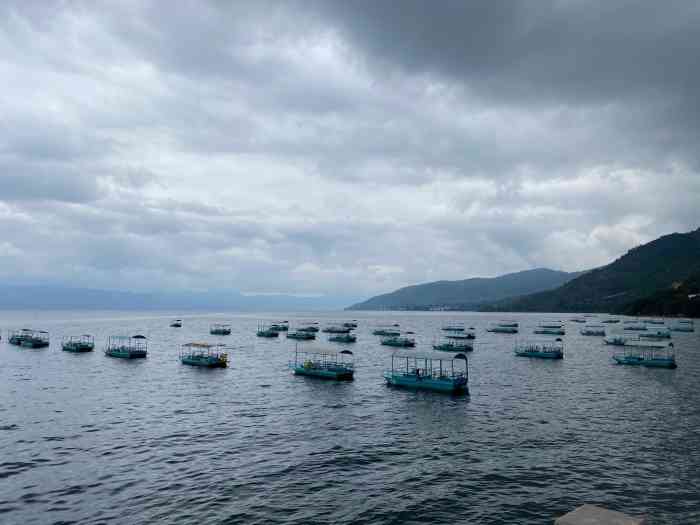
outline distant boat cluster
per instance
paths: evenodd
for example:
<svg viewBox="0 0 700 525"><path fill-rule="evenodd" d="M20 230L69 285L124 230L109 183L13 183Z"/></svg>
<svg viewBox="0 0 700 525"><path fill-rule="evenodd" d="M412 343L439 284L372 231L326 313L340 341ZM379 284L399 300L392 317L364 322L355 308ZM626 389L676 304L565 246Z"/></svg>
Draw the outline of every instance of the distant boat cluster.
<svg viewBox="0 0 700 525"><path fill-rule="evenodd" d="M442 326L432 344L432 352L408 350L417 346L411 331L402 332L398 323L373 328L371 334L379 337L380 345L397 348L391 355L391 366L382 374L387 385L410 389L452 393L468 393L468 362L467 353L473 351L477 335L474 327L467 327L462 323L452 323ZM673 343L669 341L672 332L694 332L693 320L678 319L666 325L664 321L655 319L627 321L611 318L596 321L587 316L568 320L585 325L578 331L581 336L602 337L605 344L623 348L612 356L613 362L623 365L632 365L656 368L677 368ZM347 348L340 351L307 351L295 346L294 359L287 364L294 374L337 380L352 380L354 376L354 353ZM301 323L293 330L288 321L259 324L255 335L262 338L274 338L285 332L287 338L299 341L315 340L318 333L327 334L329 342L344 344L356 343L357 337L353 332L358 326L356 320L320 326L316 321ZM516 356L545 359L564 359L565 322L548 320L539 323L532 334L553 337L537 339L516 340L513 351ZM230 347L222 343L191 342L181 345L179 357L182 364L207 368L228 368ZM133 359L146 358L148 354L148 339L143 334L110 336L104 349L105 355L112 358ZM49 347L49 332L25 328L9 332L7 341L12 345L35 349ZM63 337L61 344L62 351L77 353L92 352L95 348L95 340L91 334ZM485 332L497 334L519 334L521 324L512 320L503 320L490 326ZM210 335L229 336L233 332L230 324L217 323L210 326ZM607 335L605 325L620 325L620 333ZM169 325L174 328L182 328L182 320L177 319Z"/></svg>

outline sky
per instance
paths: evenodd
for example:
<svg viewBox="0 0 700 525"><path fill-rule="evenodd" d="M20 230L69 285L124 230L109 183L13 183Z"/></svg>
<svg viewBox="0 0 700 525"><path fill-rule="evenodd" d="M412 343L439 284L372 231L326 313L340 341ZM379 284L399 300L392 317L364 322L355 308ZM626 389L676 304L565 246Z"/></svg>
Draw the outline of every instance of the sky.
<svg viewBox="0 0 700 525"><path fill-rule="evenodd" d="M428 1L151 2L7 1L0 3L0 263L0 283L45 283L124 290L238 290L245 293L366 296L425 281L495 275L537 267L576 271L604 265L635 246L674 231L688 231L700 227L700 35L700 5L696 2L562 1Z"/></svg>

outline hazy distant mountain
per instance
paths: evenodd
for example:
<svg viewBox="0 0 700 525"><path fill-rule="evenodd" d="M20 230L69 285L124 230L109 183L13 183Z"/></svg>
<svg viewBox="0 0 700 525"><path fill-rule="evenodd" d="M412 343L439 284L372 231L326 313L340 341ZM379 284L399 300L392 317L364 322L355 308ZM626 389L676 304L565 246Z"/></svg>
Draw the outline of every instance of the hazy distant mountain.
<svg viewBox="0 0 700 525"><path fill-rule="evenodd" d="M0 309L103 309L126 310L193 310L252 311L329 310L340 309L348 303L348 298L330 297L300 297L288 295L244 295L234 291L208 292L144 293L76 288L47 285L24 286L0 285Z"/></svg>
<svg viewBox="0 0 700 525"><path fill-rule="evenodd" d="M687 233L674 233L635 248L608 265L588 272L556 289L510 300L500 301L493 309L509 311L584 312L607 311L624 312L634 308L635 303L649 313L662 307L638 301L654 297L656 293L684 286L685 281L694 278L700 273L700 229ZM674 293L658 296L669 300Z"/></svg>
<svg viewBox="0 0 700 525"><path fill-rule="evenodd" d="M368 310L399 309L422 310L434 308L442 308L458 310L476 309L482 305L510 297L523 295L555 288L577 277L581 273L570 273L541 268L503 275L493 278L474 278L456 281L440 281L405 287L393 292L373 297L363 302L350 306L348 310Z"/></svg>

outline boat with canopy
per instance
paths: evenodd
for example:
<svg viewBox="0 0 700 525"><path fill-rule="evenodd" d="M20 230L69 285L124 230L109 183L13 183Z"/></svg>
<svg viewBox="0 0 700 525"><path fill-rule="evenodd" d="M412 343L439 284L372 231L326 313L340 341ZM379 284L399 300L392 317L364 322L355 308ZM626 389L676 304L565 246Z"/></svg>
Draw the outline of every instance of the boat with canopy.
<svg viewBox="0 0 700 525"><path fill-rule="evenodd" d="M437 392L455 394L468 393L468 360L466 354L461 352L457 353L435 352L419 353L407 351L395 351L391 357L391 368L385 371L383 375L388 386L417 390L427 390Z"/></svg>
<svg viewBox="0 0 700 525"><path fill-rule="evenodd" d="M231 334L231 325L227 324L215 323L210 326L210 334L215 335L226 336Z"/></svg>
<svg viewBox="0 0 700 525"><path fill-rule="evenodd" d="M390 337L387 337L381 340L380 344L385 346L400 347L415 347L415 340L411 338L398 336L394 336Z"/></svg>
<svg viewBox="0 0 700 525"><path fill-rule="evenodd" d="M354 376L354 362L353 353L349 350L343 350L337 353L324 351L312 352L301 351L295 347L294 361L289 363L289 368L292 369L295 375L302 375L334 380L353 380Z"/></svg>
<svg viewBox="0 0 700 525"><path fill-rule="evenodd" d="M35 349L48 347L50 340L48 331L28 329L25 328L17 331L11 332L8 341L12 345Z"/></svg>
<svg viewBox="0 0 700 525"><path fill-rule="evenodd" d="M351 343L356 343L357 339L356 335L349 333L344 334L338 334L330 336L328 340L331 342L344 343L348 344Z"/></svg>
<svg viewBox="0 0 700 525"><path fill-rule="evenodd" d="M263 323L259 323L257 329L256 333L257 337L271 338L275 338L279 337L280 331L275 329L271 326L267 326Z"/></svg>
<svg viewBox="0 0 700 525"><path fill-rule="evenodd" d="M62 350L67 352L80 353L93 351L95 346L94 337L88 334L86 334L79 336L67 336L62 339Z"/></svg>
<svg viewBox="0 0 700 525"><path fill-rule="evenodd" d="M606 334L605 329L602 325L588 325L580 330L580 334L584 336L601 336L605 337Z"/></svg>
<svg viewBox="0 0 700 525"><path fill-rule="evenodd" d="M123 335L109 336L107 347L105 349L105 355L110 357L130 359L147 357L147 338L143 335L125 336Z"/></svg>
<svg viewBox="0 0 700 525"><path fill-rule="evenodd" d="M228 354L225 350L228 348L223 344L215 344L200 342L191 342L182 345L179 355L182 364L193 366L208 368L226 368L228 365Z"/></svg>
<svg viewBox="0 0 700 525"><path fill-rule="evenodd" d="M547 359L562 359L564 356L564 346L563 342L559 337L554 340L539 340L517 341L514 348L514 355L521 357L525 357Z"/></svg>
<svg viewBox="0 0 700 525"><path fill-rule="evenodd" d="M613 359L617 364L641 366L653 368L664 368L673 369L677 368L673 344L672 342L662 348L656 346L641 344L632 345L626 344L623 351L613 355Z"/></svg>

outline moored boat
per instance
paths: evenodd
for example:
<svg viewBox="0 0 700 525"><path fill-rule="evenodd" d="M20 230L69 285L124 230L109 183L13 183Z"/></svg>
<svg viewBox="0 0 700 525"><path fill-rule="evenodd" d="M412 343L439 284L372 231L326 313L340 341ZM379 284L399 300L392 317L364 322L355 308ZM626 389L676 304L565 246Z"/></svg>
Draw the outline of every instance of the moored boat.
<svg viewBox="0 0 700 525"><path fill-rule="evenodd" d="M130 359L147 357L147 341L146 337L142 335L126 336L118 335L120 336L110 336L104 354L110 357Z"/></svg>
<svg viewBox="0 0 700 525"><path fill-rule="evenodd" d="M270 338L275 338L279 337L280 331L275 329L273 326L269 326L269 327L264 324L259 324L256 333L257 337Z"/></svg>
<svg viewBox="0 0 700 525"><path fill-rule="evenodd" d="M580 330L580 334L584 336L606 336L605 328L601 325L588 325Z"/></svg>
<svg viewBox="0 0 700 525"><path fill-rule="evenodd" d="M387 337L381 340L380 344L385 346L398 347L415 347L415 340L411 338L406 337L394 336L390 336L392 337Z"/></svg>
<svg viewBox="0 0 700 525"><path fill-rule="evenodd" d="M613 359L617 364L641 366L653 368L666 368L673 369L677 368L673 347L673 343L670 343L662 349L646 345L625 345L625 351L613 355Z"/></svg>
<svg viewBox="0 0 700 525"><path fill-rule="evenodd" d="M565 335L565 330L562 324L543 323L533 330L534 334L543 335Z"/></svg>
<svg viewBox="0 0 700 525"><path fill-rule="evenodd" d="M665 328L660 329L656 329L648 330L643 333L639 333L639 337L645 339L652 339L656 340L665 339L671 339L671 333L669 329Z"/></svg>
<svg viewBox="0 0 700 525"><path fill-rule="evenodd" d="M210 326L210 334L215 335L226 336L231 334L231 325L227 324L215 323Z"/></svg>
<svg viewBox="0 0 700 525"><path fill-rule="evenodd" d="M507 321L503 321L490 326L491 327L487 328L487 332L506 334L513 334L518 333L519 329L519 324L516 322Z"/></svg>
<svg viewBox="0 0 700 525"><path fill-rule="evenodd" d="M694 332L694 324L693 320L681 319L670 324L669 329L676 332Z"/></svg>
<svg viewBox="0 0 700 525"><path fill-rule="evenodd" d="M316 336L315 332L311 332L299 330L291 332L288 332L286 336L288 339L301 340L315 340Z"/></svg>
<svg viewBox="0 0 700 525"><path fill-rule="evenodd" d="M285 332L289 330L289 326L287 321L283 321L283 322L274 323L269 326L269 329L278 332Z"/></svg>
<svg viewBox="0 0 700 525"><path fill-rule="evenodd" d="M68 336L63 338L62 343L62 350L67 352L80 353L93 351L95 346L94 337L88 334L80 336Z"/></svg>
<svg viewBox="0 0 700 525"><path fill-rule="evenodd" d="M8 341L12 345L35 349L48 347L50 341L49 332L42 330L22 329L17 331L11 332Z"/></svg>
<svg viewBox="0 0 700 525"><path fill-rule="evenodd" d="M558 338L552 342L548 340L516 342L514 349L515 356L547 359L562 359L564 356L564 347L562 339Z"/></svg>
<svg viewBox="0 0 700 525"><path fill-rule="evenodd" d="M354 377L354 370L353 353L349 350L343 350L339 353L327 352L300 352L297 347L294 356L294 361L289 363L289 368L293 370L294 374L334 380L352 380Z"/></svg>
<svg viewBox="0 0 700 525"><path fill-rule="evenodd" d="M433 349L437 351L450 352L456 353L463 352L468 352L473 351L473 343L468 342L465 340L455 340L451 338L447 337L445 339L434 344L433 345Z"/></svg>
<svg viewBox="0 0 700 525"><path fill-rule="evenodd" d="M400 335L400 331L392 329L393 328L378 328L373 331L372 334L377 336L392 337L396 337Z"/></svg>
<svg viewBox="0 0 700 525"><path fill-rule="evenodd" d="M226 368L228 365L228 353L223 350L227 347L222 344L214 344L198 342L190 342L182 345L179 356L181 363L187 365L208 368Z"/></svg>
<svg viewBox="0 0 700 525"><path fill-rule="evenodd" d="M174 320L170 325L170 327L182 328L182 320L178 319L176 320Z"/></svg>
<svg viewBox="0 0 700 525"><path fill-rule="evenodd" d="M453 394L468 393L468 360L466 354L461 352L455 354L438 352L418 353L397 351L392 354L391 361L391 369L384 372L384 378L388 386L396 387L414 390L425 390ZM459 364L463 362L463 370Z"/></svg>
<svg viewBox="0 0 700 525"><path fill-rule="evenodd" d="M624 330L629 331L646 331L648 327L644 323L636 321L626 321L622 324L624 325Z"/></svg>
<svg viewBox="0 0 700 525"><path fill-rule="evenodd" d="M347 334L351 332L352 328L348 327L340 326L326 326L322 331L323 333L336 334Z"/></svg>
<svg viewBox="0 0 700 525"><path fill-rule="evenodd" d="M353 334L347 333L345 334L339 334L331 336L328 340L331 342L344 343L356 343L357 337Z"/></svg>
<svg viewBox="0 0 700 525"><path fill-rule="evenodd" d="M627 342L628 338L625 337L620 335L612 335L614 336L609 336L604 338L604 342L606 345L619 346L624 346Z"/></svg>
<svg viewBox="0 0 700 525"><path fill-rule="evenodd" d="M308 325L306 326L302 326L295 331L300 332L315 333L319 332L319 328L316 326L312 325Z"/></svg>
<svg viewBox="0 0 700 525"><path fill-rule="evenodd" d="M610 319L605 319L600 322L602 323L609 324L613 324L620 323L620 321L619 319L609 318Z"/></svg>

